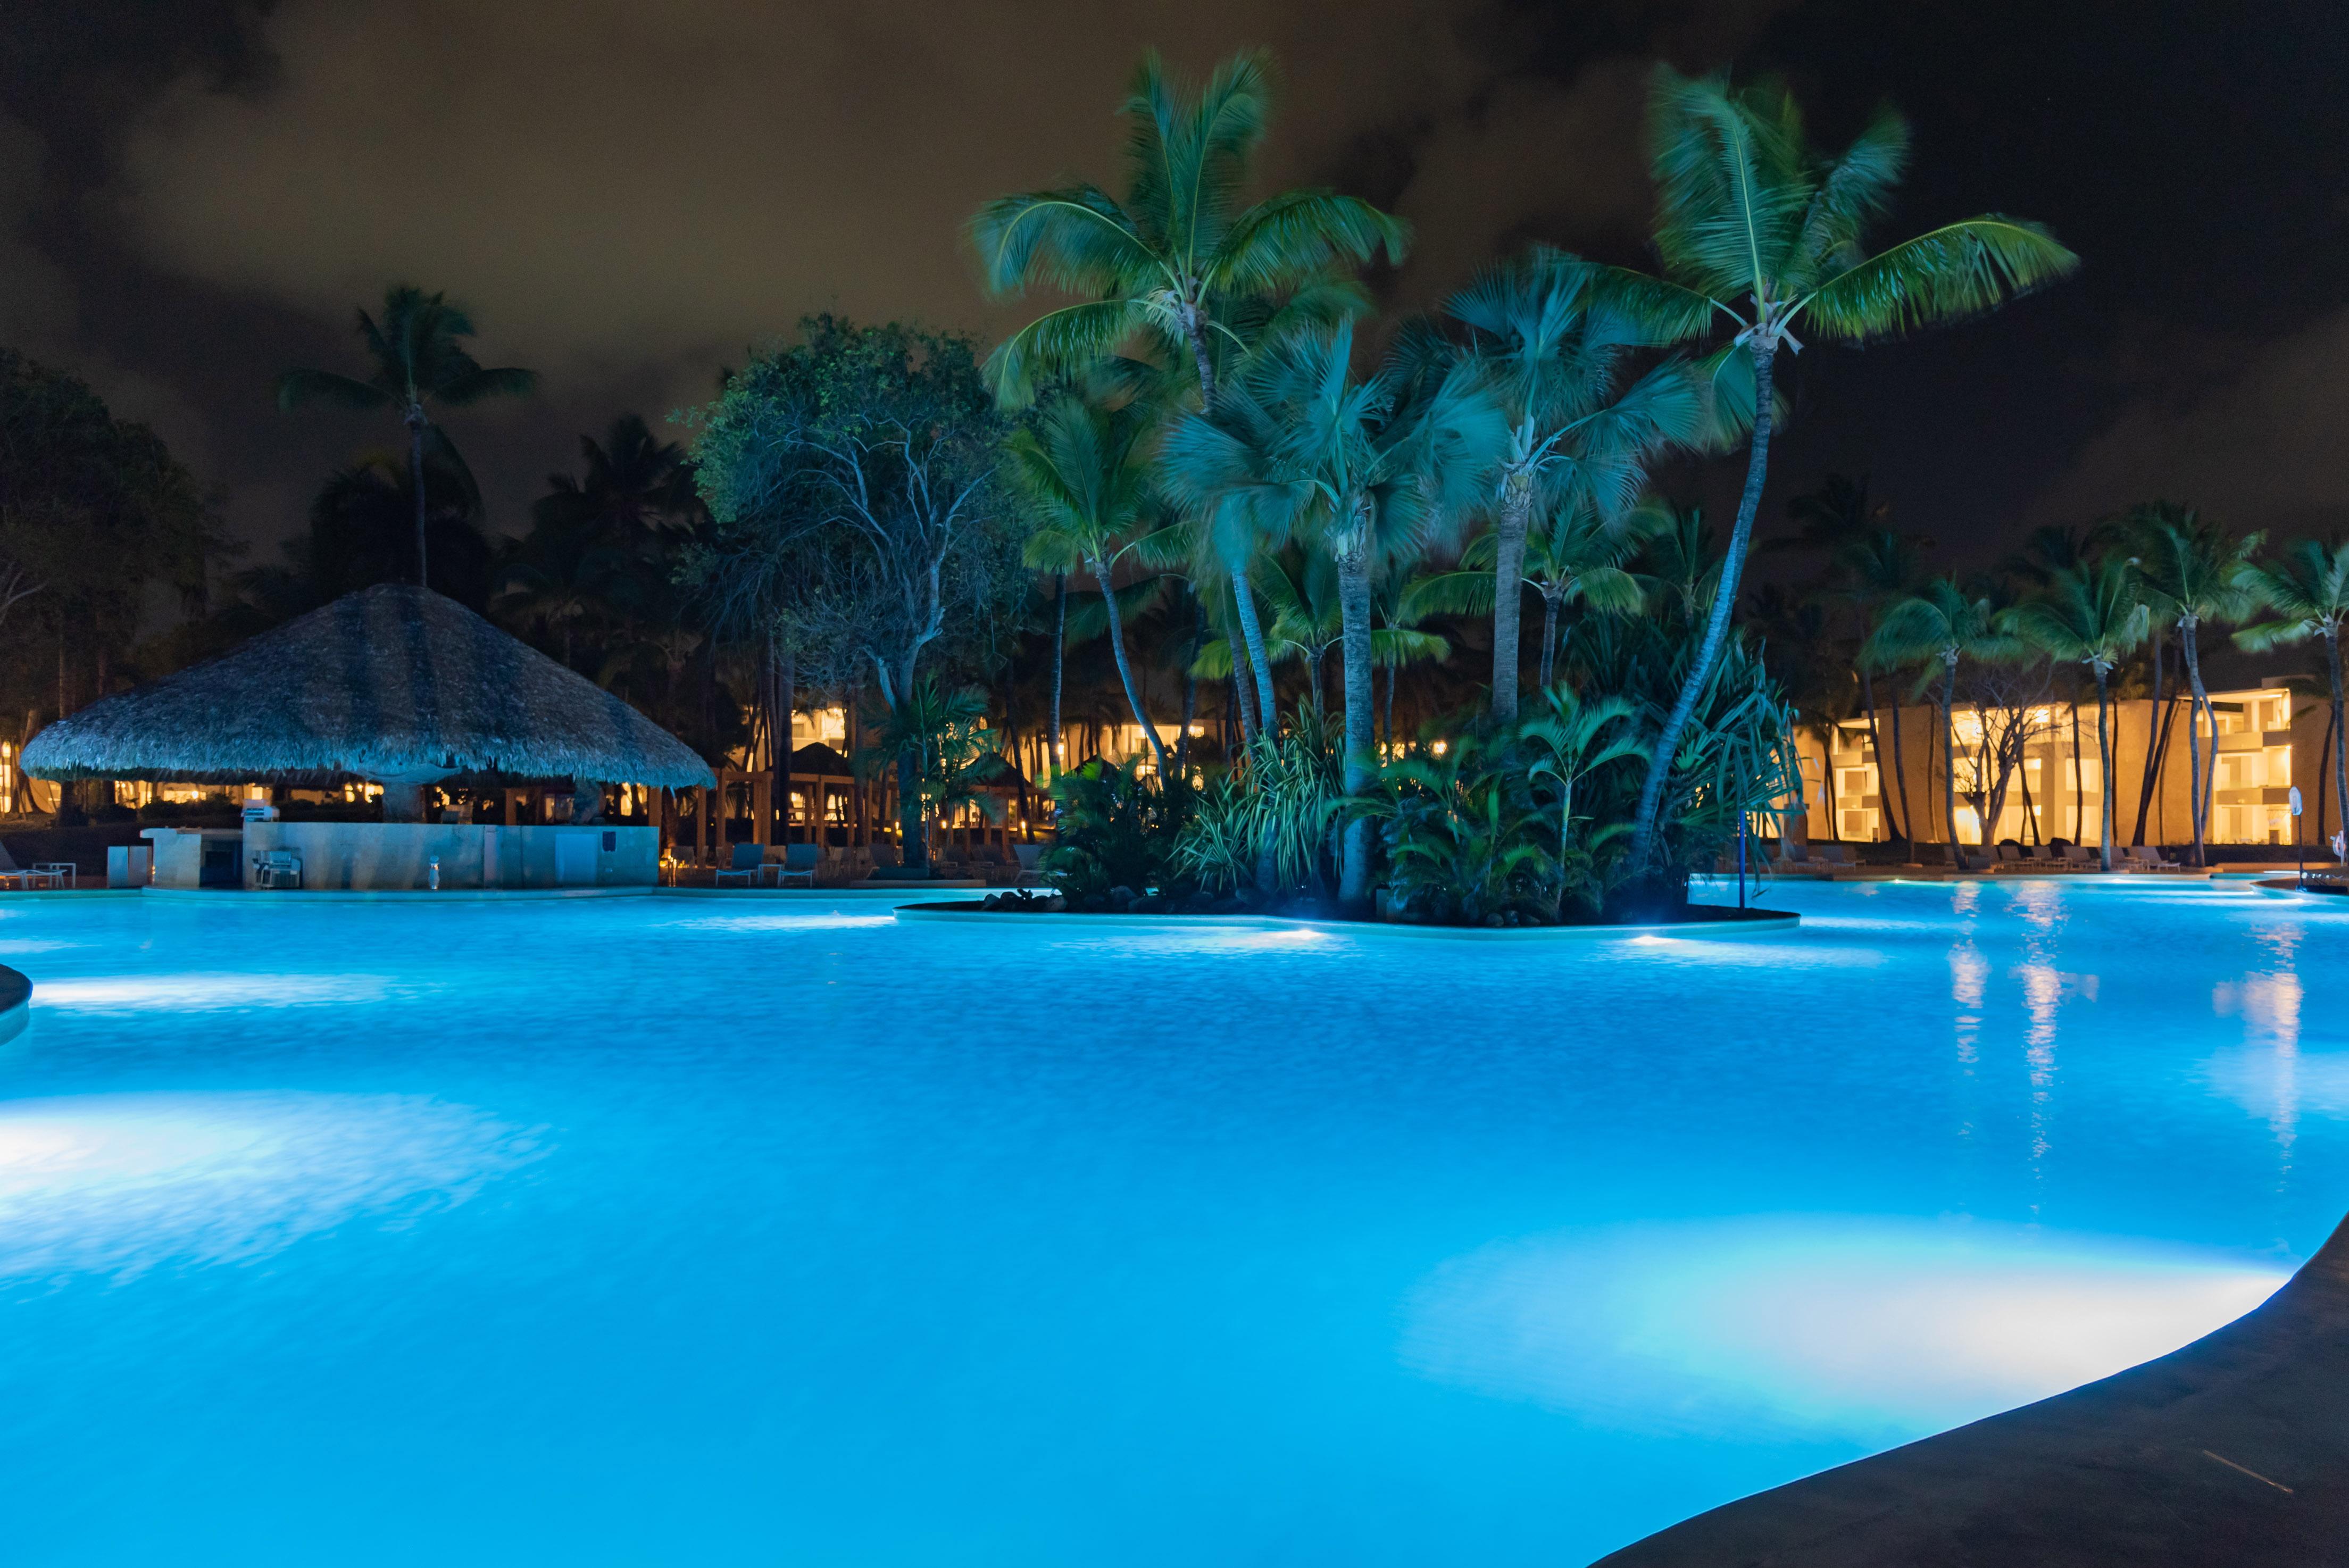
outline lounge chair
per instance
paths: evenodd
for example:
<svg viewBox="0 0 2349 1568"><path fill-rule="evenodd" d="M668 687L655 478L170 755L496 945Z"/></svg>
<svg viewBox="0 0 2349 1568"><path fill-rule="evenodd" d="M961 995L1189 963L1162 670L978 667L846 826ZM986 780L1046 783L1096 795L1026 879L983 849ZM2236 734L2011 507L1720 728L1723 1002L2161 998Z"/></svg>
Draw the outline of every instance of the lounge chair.
<svg viewBox="0 0 2349 1568"><path fill-rule="evenodd" d="M1026 886L1030 879L1040 876L1040 857L1050 846L1041 842L1023 842L1013 845L1019 867L1019 874L1015 881L1015 886Z"/></svg>
<svg viewBox="0 0 2349 1568"><path fill-rule="evenodd" d="M36 873L25 871L17 866L4 844L0 844L0 890L13 885L28 890L36 884L35 880Z"/></svg>
<svg viewBox="0 0 2349 1568"><path fill-rule="evenodd" d="M721 885L730 879L739 880L747 886L755 884L760 877L765 856L764 847L754 843L732 845L730 865L714 872L713 885Z"/></svg>
<svg viewBox="0 0 2349 1568"><path fill-rule="evenodd" d="M2066 864L2084 867L2101 863L2101 857L2088 846L2078 844L2067 844L2062 847L2062 858Z"/></svg>
<svg viewBox="0 0 2349 1568"><path fill-rule="evenodd" d="M299 890L302 886L302 861L290 850L277 849L257 854L253 858L254 885L256 889L285 889Z"/></svg>
<svg viewBox="0 0 2349 1568"><path fill-rule="evenodd" d="M876 839L869 847L873 872L876 876L901 869L900 858L895 844Z"/></svg>
<svg viewBox="0 0 2349 1568"><path fill-rule="evenodd" d="M794 843L781 846L782 855L780 861L770 862L768 869L773 872L777 888L793 880L805 882L811 888L814 886L816 872L823 852L823 846L812 843Z"/></svg>
<svg viewBox="0 0 2349 1568"><path fill-rule="evenodd" d="M1850 866L1856 863L1847 844L1838 841L1810 846L1819 863L1834 866Z"/></svg>

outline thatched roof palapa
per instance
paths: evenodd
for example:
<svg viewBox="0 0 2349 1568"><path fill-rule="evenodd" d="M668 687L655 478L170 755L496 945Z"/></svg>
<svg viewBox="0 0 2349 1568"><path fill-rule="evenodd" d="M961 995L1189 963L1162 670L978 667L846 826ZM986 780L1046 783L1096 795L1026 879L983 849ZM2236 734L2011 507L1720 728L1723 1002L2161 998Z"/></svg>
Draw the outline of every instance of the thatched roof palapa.
<svg viewBox="0 0 2349 1568"><path fill-rule="evenodd" d="M202 664L98 702L43 729L23 750L22 766L35 777L235 782L409 781L460 775L586 779L679 789L716 783L700 757L624 702L444 596L414 585L383 584L356 592Z"/></svg>

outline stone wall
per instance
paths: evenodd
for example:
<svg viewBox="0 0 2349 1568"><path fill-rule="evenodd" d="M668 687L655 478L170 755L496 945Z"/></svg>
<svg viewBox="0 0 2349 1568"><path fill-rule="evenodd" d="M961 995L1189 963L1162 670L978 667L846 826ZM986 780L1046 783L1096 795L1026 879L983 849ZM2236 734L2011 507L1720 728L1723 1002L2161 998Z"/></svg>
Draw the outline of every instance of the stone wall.
<svg viewBox="0 0 2349 1568"><path fill-rule="evenodd" d="M492 824L427 824L274 821L250 823L244 830L242 859L245 886L253 886L254 860L274 850L288 850L302 861L304 890L420 890L429 886L430 862L438 859L441 890L651 887L658 881L658 831L648 827L512 827Z"/></svg>

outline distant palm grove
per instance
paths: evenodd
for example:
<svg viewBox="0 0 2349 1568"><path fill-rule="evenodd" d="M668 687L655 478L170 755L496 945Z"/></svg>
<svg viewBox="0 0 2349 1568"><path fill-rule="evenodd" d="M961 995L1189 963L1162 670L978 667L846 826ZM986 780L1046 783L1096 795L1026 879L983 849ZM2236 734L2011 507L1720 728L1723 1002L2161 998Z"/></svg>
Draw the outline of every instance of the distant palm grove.
<svg viewBox="0 0 2349 1568"><path fill-rule="evenodd" d="M659 421L625 413L564 456L517 537L491 532L460 448L469 407L534 392L533 373L475 361L476 317L451 295L401 283L360 314L348 365L288 371L277 388L283 418L343 422L368 451L323 480L304 529L274 562L237 561L208 496L147 431L117 420L70 376L0 353L0 621L8 710L27 728L374 582L421 578L625 697L723 767L789 769L793 711L843 709L855 767L895 781L902 857L922 867L941 814L1009 773L1053 799L1059 832L1045 866L1080 908L1316 903L1407 919L1508 924L1596 919L1684 902L1687 881L1800 796L1796 734L1865 717L1868 744L1953 749L1951 713L2061 685L2095 706L2167 689L2201 705L2213 640L2306 647L2338 736L2349 543L2239 537L2184 505L2160 501L2048 533L1990 576L1941 577L1860 479L1832 480L1778 521L1760 518L1786 357L1889 339L1985 315L2078 265L2038 223L1990 213L1879 238L1909 154L1905 123L1888 109L1842 148L1816 146L1785 88L1654 72L1647 125L1655 202L1647 268L1608 265L1542 245L1495 261L1427 315L1382 317L1366 281L1409 253L1403 222L1342 191L1260 189L1250 176L1271 112L1268 61L1247 53L1195 85L1144 59L1122 106L1123 183L1037 188L986 201L967 225L979 285L1023 321L995 346L916 324L812 317L729 374L714 401ZM1914 848L1921 821L1956 822L1958 779L2002 799L2013 758L1939 769L1947 801L1887 803L1888 837ZM1667 492L1705 462L1740 465L1735 511L1711 518ZM1750 592L1757 524L1790 569ZM1940 733L1902 732L1901 704L1935 708ZM2349 778L2333 742L2334 820L2349 820Z"/></svg>

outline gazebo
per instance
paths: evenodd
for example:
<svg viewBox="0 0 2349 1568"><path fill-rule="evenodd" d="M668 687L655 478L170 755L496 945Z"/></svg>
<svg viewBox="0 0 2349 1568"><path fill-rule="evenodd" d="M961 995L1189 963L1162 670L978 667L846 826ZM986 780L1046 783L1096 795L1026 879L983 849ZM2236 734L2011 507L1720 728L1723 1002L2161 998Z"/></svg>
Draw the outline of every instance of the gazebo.
<svg viewBox="0 0 2349 1568"><path fill-rule="evenodd" d="M715 778L698 756L624 702L446 597L415 585L383 584L356 592L202 664L98 702L43 730L23 748L22 766L31 776L332 787L360 780L382 787L384 822L250 822L244 830L243 881L273 852L299 860L304 887L380 888L652 884L657 876L657 829L580 825L542 828L422 822L422 789L449 779L571 780L577 789L609 782L659 788L711 787ZM159 844L157 882L165 882L165 846Z"/></svg>

